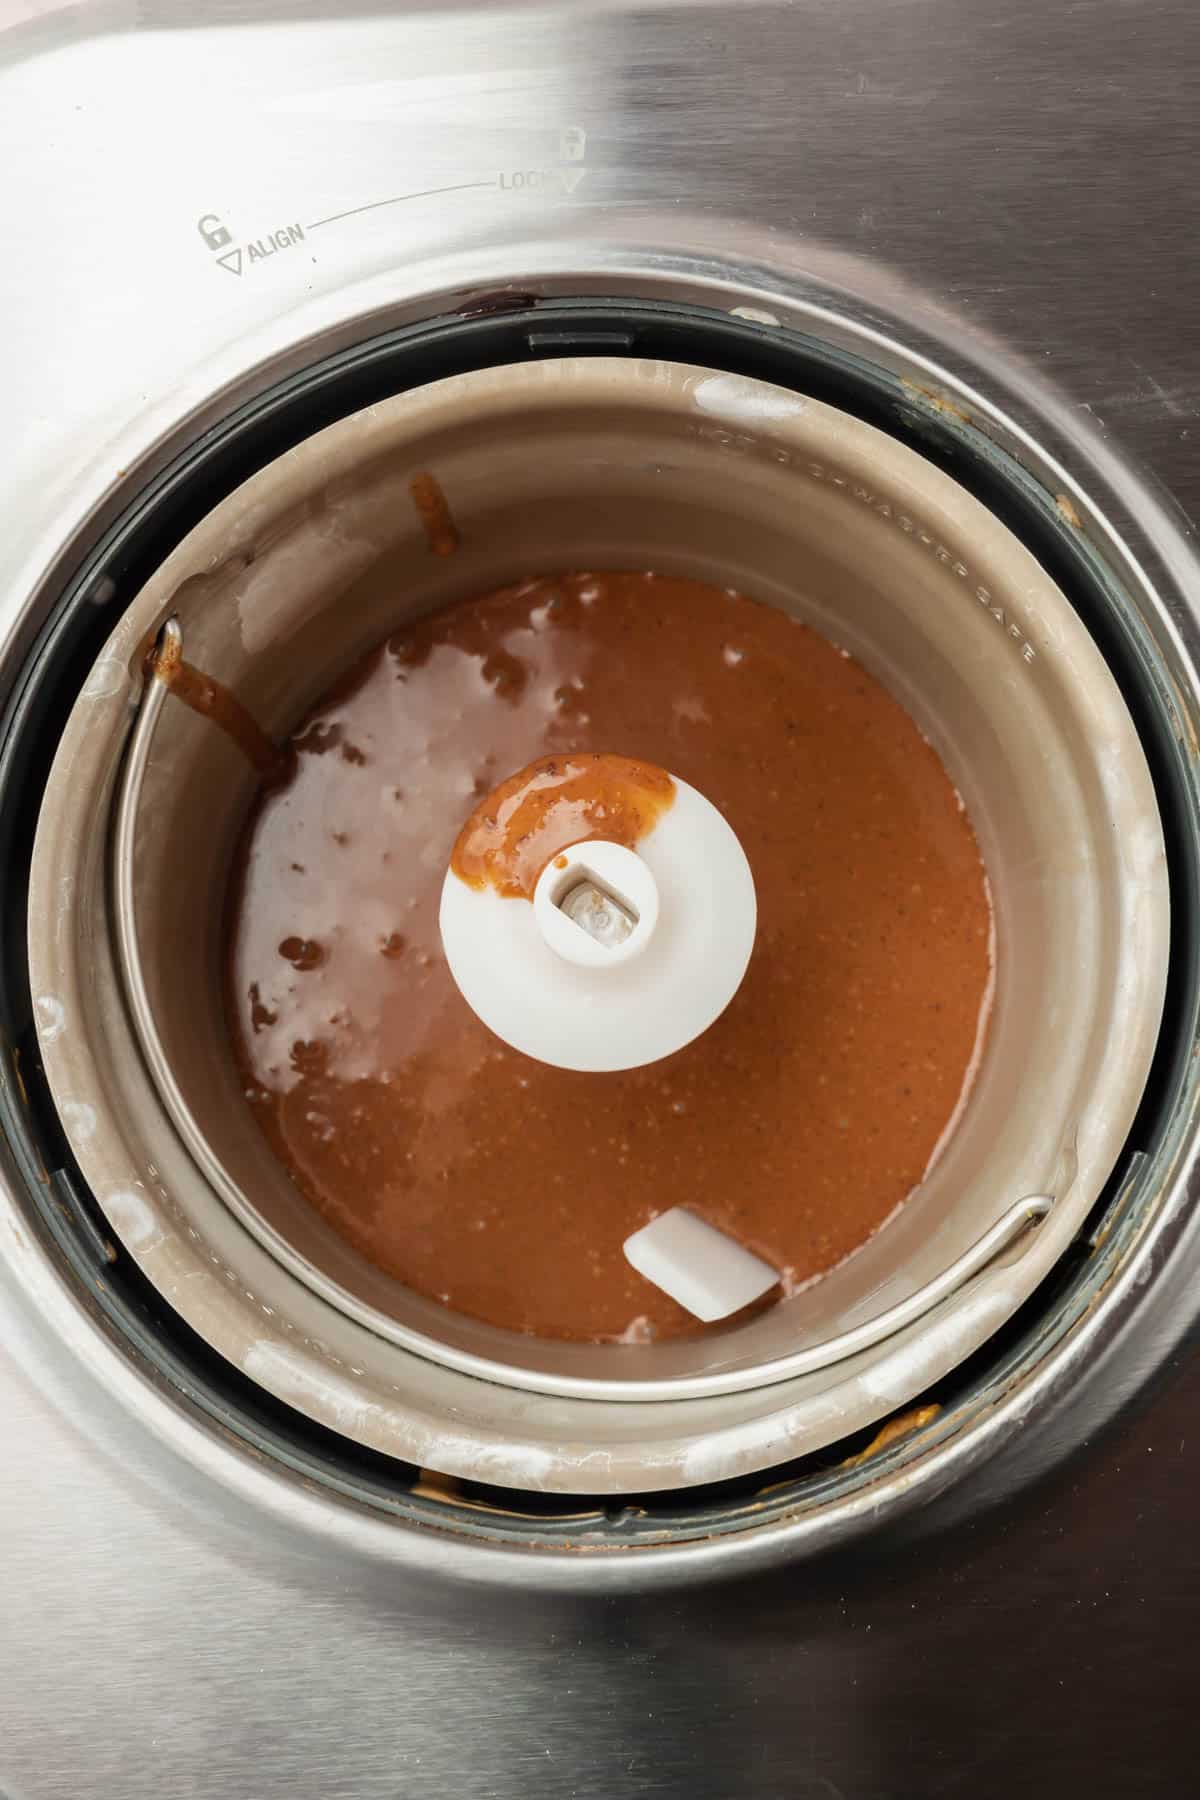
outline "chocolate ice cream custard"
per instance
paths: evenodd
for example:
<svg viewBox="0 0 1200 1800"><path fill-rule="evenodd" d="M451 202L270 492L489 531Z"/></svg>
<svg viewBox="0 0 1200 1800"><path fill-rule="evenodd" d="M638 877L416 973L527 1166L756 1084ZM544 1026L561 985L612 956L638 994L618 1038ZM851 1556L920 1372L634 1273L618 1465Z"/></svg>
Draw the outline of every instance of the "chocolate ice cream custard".
<svg viewBox="0 0 1200 1800"><path fill-rule="evenodd" d="M390 637L333 687L292 734L283 778L266 782L244 832L230 892L227 1005L247 1101L299 1189L335 1230L382 1271L460 1313L526 1334L596 1342L660 1340L705 1328L632 1268L623 1241L667 1208L683 1204L781 1271L778 1293L791 1294L857 1250L913 1192L951 1132L983 1050L992 982L992 918L987 878L969 817L940 760L901 705L845 651L775 608L697 581L625 572L565 574L526 581L453 606ZM440 889L462 828L485 797L540 758L598 769L597 756L649 771L643 829L652 827L662 770L698 788L729 820L752 866L759 910L755 949L738 994L710 1029L674 1056L628 1071L590 1075L543 1065L500 1043L464 1002L444 963L437 926ZM522 906L541 866L583 831L551 807L509 903Z"/></svg>

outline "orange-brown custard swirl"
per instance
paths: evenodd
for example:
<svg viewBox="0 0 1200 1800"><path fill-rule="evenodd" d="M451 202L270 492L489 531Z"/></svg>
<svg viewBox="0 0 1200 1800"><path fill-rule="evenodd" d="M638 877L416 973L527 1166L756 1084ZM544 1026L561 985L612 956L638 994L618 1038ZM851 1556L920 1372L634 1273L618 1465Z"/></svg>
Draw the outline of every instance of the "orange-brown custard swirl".
<svg viewBox="0 0 1200 1800"><path fill-rule="evenodd" d="M648 763L609 753L574 752L565 756L544 756L509 778L482 801L467 820L454 846L450 867L467 885L493 888L503 896L531 898L542 870L555 855L576 843L604 839L632 848L650 831L674 799L674 784L667 772Z"/></svg>

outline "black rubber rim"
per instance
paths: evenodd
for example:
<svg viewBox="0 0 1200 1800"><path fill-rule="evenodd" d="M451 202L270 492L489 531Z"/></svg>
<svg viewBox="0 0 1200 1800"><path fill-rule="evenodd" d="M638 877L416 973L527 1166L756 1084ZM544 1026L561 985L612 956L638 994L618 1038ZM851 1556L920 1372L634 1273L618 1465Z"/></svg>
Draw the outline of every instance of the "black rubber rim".
<svg viewBox="0 0 1200 1800"><path fill-rule="evenodd" d="M0 1026L18 1079L0 1083L0 1125L10 1169L34 1224L114 1337L190 1406L262 1455L362 1505L489 1542L614 1548L702 1538L775 1522L879 1475L901 1448L850 1474L844 1460L869 1441L875 1428L782 1468L705 1489L611 1499L531 1495L462 1481L431 1490L415 1468L363 1449L268 1396L205 1344L167 1305L108 1231L61 1133L43 1071L33 1022L26 956L27 873L38 808L60 732L93 660L123 608L191 527L252 473L313 432L369 404L443 377L489 366L568 355L638 356L693 363L768 380L829 402L902 440L966 487L1020 537L1073 603L1114 671L1147 751L1167 839L1173 906L1169 1002L1152 1074L1124 1156L1091 1220L1046 1283L1001 1333L925 1398L941 1404L940 1437L963 1411L987 1404L1055 1328L1065 1329L1103 1278L1093 1225L1118 1200L1123 1217L1151 1203L1149 1156L1181 1092L1197 1011L1197 854L1192 779L1157 696L1155 651L1132 605L1045 488L966 421L926 405L893 374L800 333L754 325L696 307L617 300L512 300L506 310L448 317L371 338L286 379L230 414L142 488L54 598L0 717L0 866L9 873L0 945Z"/></svg>

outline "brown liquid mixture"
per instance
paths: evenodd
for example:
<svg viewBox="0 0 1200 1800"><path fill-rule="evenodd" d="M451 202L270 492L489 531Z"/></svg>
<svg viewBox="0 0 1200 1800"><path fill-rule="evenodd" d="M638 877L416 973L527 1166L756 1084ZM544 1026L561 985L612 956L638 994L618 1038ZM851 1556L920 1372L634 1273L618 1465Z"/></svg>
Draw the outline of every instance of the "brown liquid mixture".
<svg viewBox="0 0 1200 1800"><path fill-rule="evenodd" d="M632 848L654 825L674 800L674 784L667 771L611 753L573 753L541 758L509 779L478 804L453 846L450 865L462 881L479 888L490 886L505 897L531 899L543 869L556 853L577 843L602 838Z"/></svg>
<svg viewBox="0 0 1200 1800"><path fill-rule="evenodd" d="M313 1206L367 1258L418 1291L491 1323L553 1337L636 1341L700 1328L624 1260L623 1239L680 1201L782 1270L787 1292L861 1246L920 1180L968 1079L989 981L990 900L975 837L945 771L904 710L853 659L779 611L705 584L641 574L572 575L525 583L455 607L392 637L329 695L294 735L291 778L264 793L247 827L231 912L230 1009L249 1099L270 1141ZM441 956L437 919L442 880L461 828L483 798L536 758L613 751L666 769L696 787L730 819L754 870L760 915L756 947L743 984L724 1016L678 1055L633 1071L594 1076L544 1066L499 1043L463 1002Z"/></svg>
<svg viewBox="0 0 1200 1800"><path fill-rule="evenodd" d="M422 472L413 477L409 484L410 495L426 534L428 546L432 553L441 556L451 556L458 547L459 538L448 503L436 478L428 472Z"/></svg>
<svg viewBox="0 0 1200 1800"><path fill-rule="evenodd" d="M231 691L183 659L181 638L167 636L151 645L145 659L145 668L193 711L210 720L233 740L266 784L283 780L289 769L289 755L268 737L251 714Z"/></svg>

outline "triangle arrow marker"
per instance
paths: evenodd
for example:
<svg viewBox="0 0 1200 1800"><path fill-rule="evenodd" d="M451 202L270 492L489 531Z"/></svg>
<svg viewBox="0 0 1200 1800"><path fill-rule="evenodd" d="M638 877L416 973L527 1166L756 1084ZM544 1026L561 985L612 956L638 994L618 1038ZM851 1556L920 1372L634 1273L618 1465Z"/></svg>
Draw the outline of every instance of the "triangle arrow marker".
<svg viewBox="0 0 1200 1800"><path fill-rule="evenodd" d="M218 263L235 275L240 276L242 269L242 251L239 247L217 257Z"/></svg>

